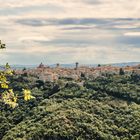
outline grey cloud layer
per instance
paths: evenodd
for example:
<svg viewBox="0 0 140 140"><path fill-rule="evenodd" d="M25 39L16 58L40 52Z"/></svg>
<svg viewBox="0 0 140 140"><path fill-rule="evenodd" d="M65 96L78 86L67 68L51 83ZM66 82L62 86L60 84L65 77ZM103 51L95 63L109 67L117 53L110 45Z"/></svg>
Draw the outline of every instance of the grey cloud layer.
<svg viewBox="0 0 140 140"><path fill-rule="evenodd" d="M115 27L116 25L120 26L124 25L128 25L130 28L128 29L132 28L132 29L136 28L140 28L140 21L140 19L128 18L113 18L115 19L111 18L102 19L96 18L72 18L56 19L38 19L35 18L31 19L20 19L16 21L18 23L23 25L34 26L42 26L55 25L59 26L64 25L86 25L88 29L89 27L90 29L90 25L96 25L98 28L98 26L104 28L110 28L115 29L115 28L119 29L119 27ZM139 23L136 27L133 27L133 23L134 25L135 23ZM78 26L77 28L79 28ZM122 27L121 29L123 29Z"/></svg>
<svg viewBox="0 0 140 140"><path fill-rule="evenodd" d="M122 18L116 19L105 19L85 18L79 19L75 18L69 18L65 19L23 19L15 21L17 22L17 23L22 25L42 27L43 26L52 26L61 27L59 29L69 33L69 37L68 38L62 37L55 39L47 41L41 41L39 42L48 45L52 44L53 45L63 45L67 46L67 44L72 46L81 45L81 46L85 45L107 45L112 43L113 44L114 42L114 46L116 46L116 44L132 44L136 45L140 44L140 40L139 38L140 36L125 36L124 34L131 31L132 32L140 32L140 19L124 18L123 20ZM90 34L95 36L96 33L97 37L99 35L102 33L106 35L102 37L105 37L103 38L91 38L84 38L84 29L87 36L90 32ZM76 30L79 30L79 34L82 34L83 32L83 39L82 37L77 39L75 38L75 34ZM113 41L111 37L107 38L105 36L107 35L111 36L112 33L112 36L115 35ZM69 31L74 31L74 33L70 34ZM102 31L107 31L107 33L106 34ZM138 47L140 46L135 46Z"/></svg>

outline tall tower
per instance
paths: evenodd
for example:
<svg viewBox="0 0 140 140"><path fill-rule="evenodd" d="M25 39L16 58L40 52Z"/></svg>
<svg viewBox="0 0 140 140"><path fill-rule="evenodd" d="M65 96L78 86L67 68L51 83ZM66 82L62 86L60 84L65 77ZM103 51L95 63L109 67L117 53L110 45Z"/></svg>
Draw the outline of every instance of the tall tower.
<svg viewBox="0 0 140 140"><path fill-rule="evenodd" d="M75 69L77 70L79 65L79 63L77 62L75 63L76 65Z"/></svg>
<svg viewBox="0 0 140 140"><path fill-rule="evenodd" d="M60 68L60 64L58 62L56 65L56 68Z"/></svg>

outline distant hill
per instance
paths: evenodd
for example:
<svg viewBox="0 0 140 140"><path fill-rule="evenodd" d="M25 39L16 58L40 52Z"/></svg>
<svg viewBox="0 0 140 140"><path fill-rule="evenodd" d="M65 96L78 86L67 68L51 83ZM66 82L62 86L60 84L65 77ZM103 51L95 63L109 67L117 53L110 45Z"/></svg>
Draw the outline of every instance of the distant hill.
<svg viewBox="0 0 140 140"><path fill-rule="evenodd" d="M110 65L115 66L124 67L127 66L134 66L140 64L140 62L128 62L126 63L115 63Z"/></svg>

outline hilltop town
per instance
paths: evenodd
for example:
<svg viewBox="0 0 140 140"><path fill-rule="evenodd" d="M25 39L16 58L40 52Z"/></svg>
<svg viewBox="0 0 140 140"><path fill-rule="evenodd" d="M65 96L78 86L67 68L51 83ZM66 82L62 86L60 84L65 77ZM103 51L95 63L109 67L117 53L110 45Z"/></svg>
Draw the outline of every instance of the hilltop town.
<svg viewBox="0 0 140 140"><path fill-rule="evenodd" d="M102 76L106 74L119 74L121 69L124 73L125 74L131 74L133 73L140 74L140 63L139 65L131 66L126 66L122 68L120 67L108 65L103 66L99 65L95 67L80 66L78 62L76 62L75 65L76 66L72 68L68 68L60 67L62 66L58 63L57 62L56 67L52 68L42 63L38 66L39 67L27 69L25 68L21 70L15 70L15 73L18 74L25 74L35 76L39 78L40 80L45 81L56 81L60 78L70 78L74 80L78 80L82 77L89 78L95 78L99 76Z"/></svg>

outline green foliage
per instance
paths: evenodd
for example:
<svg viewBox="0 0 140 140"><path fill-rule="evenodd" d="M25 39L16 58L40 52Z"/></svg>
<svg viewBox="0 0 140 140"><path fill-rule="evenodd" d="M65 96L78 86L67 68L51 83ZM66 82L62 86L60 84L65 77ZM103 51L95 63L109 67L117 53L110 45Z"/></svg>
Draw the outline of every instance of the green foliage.
<svg viewBox="0 0 140 140"><path fill-rule="evenodd" d="M22 99L18 100L19 105L16 109L12 109L0 102L0 124L1 122L0 131L0 139L5 140L72 140L136 140L140 140L140 90L139 81L135 80L132 76L118 75L114 75L105 77L99 77L93 80L88 80L84 79L84 85L83 87L72 81L67 81L63 82L62 80L56 83L39 81L36 77L26 76L21 76L17 75L9 79L11 82L10 86L13 86L15 92L19 94L22 88L29 87L36 98L27 102Z"/></svg>

